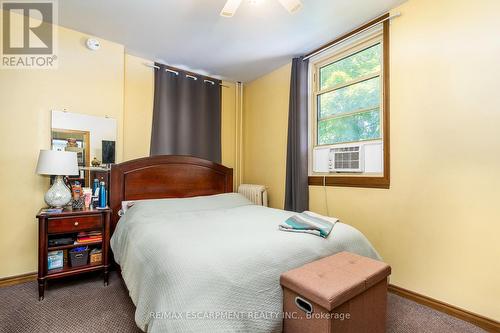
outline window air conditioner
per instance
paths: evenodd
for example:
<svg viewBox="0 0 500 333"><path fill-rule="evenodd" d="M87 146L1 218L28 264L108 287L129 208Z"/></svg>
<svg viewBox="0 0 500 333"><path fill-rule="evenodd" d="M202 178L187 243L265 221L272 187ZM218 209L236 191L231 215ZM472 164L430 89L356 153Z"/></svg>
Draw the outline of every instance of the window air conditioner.
<svg viewBox="0 0 500 333"><path fill-rule="evenodd" d="M364 172L364 159L365 155L363 151L363 145L355 145L351 146L346 146L334 148L330 148L329 159L329 172Z"/></svg>

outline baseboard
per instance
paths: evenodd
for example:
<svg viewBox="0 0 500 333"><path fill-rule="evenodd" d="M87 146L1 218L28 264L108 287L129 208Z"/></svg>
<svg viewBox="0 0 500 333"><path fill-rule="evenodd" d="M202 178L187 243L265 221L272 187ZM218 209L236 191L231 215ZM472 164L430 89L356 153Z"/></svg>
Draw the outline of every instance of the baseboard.
<svg viewBox="0 0 500 333"><path fill-rule="evenodd" d="M36 280L37 276L37 272L32 272L34 273L29 273L16 276L9 277L3 278L0 279L0 287L4 287L11 286L23 283L30 282Z"/></svg>
<svg viewBox="0 0 500 333"><path fill-rule="evenodd" d="M397 295L411 300L455 317L473 324L489 332L500 333L500 322L494 320L471 312L440 301L417 293L391 284L389 284L389 291Z"/></svg>

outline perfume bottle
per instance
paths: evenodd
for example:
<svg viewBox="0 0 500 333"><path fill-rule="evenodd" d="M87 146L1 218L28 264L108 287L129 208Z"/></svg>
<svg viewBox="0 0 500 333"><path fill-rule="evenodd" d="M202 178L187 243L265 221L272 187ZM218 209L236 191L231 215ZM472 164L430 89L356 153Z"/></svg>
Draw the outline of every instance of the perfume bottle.
<svg viewBox="0 0 500 333"><path fill-rule="evenodd" d="M96 177L93 181L92 193L95 194L97 189L99 186L99 181Z"/></svg>

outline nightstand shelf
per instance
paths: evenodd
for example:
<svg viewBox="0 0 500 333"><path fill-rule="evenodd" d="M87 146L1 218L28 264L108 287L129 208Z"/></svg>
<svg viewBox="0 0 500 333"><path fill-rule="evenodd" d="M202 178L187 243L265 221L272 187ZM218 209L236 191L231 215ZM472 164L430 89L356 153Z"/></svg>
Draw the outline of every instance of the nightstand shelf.
<svg viewBox="0 0 500 333"><path fill-rule="evenodd" d="M73 267L66 265L62 268L50 270L47 273L46 278L48 279L66 276L70 276L75 274L75 272L80 273L95 271L102 270L105 266L101 264L95 265L88 264L84 266L74 267Z"/></svg>
<svg viewBox="0 0 500 333"><path fill-rule="evenodd" d="M48 249L49 253L51 251L61 250L70 249L83 246L93 246L102 244L102 241L95 241L97 242L92 242L81 244L75 244L56 246L49 246Z"/></svg>
<svg viewBox="0 0 500 333"><path fill-rule="evenodd" d="M104 274L104 284L108 285L109 253L110 225L111 209L84 209L76 210L66 209L59 213L52 214L41 211L37 216L39 223L38 280L39 300L43 299L46 286L47 280L51 280L96 271L102 271ZM74 248L83 246L87 246L91 248L101 247L102 251L102 260L100 263L71 267L68 262L64 262L64 266L60 268L48 270L48 252L53 251L68 251ZM67 236L75 237L80 232L85 231L100 231L102 235L102 240L81 244L74 244L55 246L48 246L48 237Z"/></svg>

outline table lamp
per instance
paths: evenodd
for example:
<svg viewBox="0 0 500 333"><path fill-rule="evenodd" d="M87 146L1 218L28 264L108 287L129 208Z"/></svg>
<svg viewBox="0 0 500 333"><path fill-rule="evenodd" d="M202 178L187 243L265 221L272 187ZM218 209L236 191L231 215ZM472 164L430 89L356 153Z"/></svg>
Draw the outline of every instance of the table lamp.
<svg viewBox="0 0 500 333"><path fill-rule="evenodd" d="M52 175L56 176L53 185L47 192L44 197L46 203L53 208L62 208L70 202L71 198L71 192L64 182L63 176L74 175L79 175L77 156L75 152L56 151L48 150L40 150L36 172L41 175Z"/></svg>

